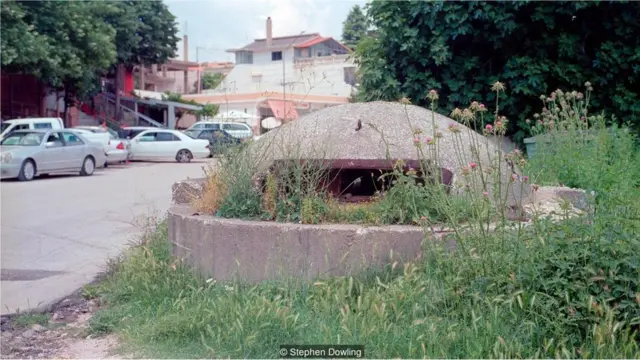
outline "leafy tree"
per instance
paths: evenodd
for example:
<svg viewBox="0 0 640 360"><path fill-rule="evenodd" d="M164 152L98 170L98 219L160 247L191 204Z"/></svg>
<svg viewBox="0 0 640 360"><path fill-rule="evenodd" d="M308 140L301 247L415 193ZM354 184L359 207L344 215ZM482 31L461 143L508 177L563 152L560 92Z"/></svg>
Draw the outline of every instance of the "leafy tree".
<svg viewBox="0 0 640 360"><path fill-rule="evenodd" d="M89 95L96 90L99 79L111 66L115 62L116 54L114 40L116 31L109 25L95 19L114 10L113 4L106 2L51 2L10 1L2 3L2 39L3 65L13 72L20 71L34 74L51 87L65 91L65 115L68 106L72 105L75 98ZM5 19L12 25L7 26Z"/></svg>
<svg viewBox="0 0 640 360"><path fill-rule="evenodd" d="M221 73L204 73L201 78L202 89L204 90L217 88L224 78L224 75Z"/></svg>
<svg viewBox="0 0 640 360"><path fill-rule="evenodd" d="M125 1L111 2L85 1L57 2L51 1L41 2L8 0L1 3L1 18L2 24L0 38L3 71L11 73L33 73L52 88L65 91L65 109L77 99L87 99L99 91L101 78L109 71L113 74L117 63L129 67L138 64L164 63L176 53L178 40L176 19L168 10L166 4L159 1Z"/></svg>
<svg viewBox="0 0 640 360"><path fill-rule="evenodd" d="M115 42L117 51L117 62L129 68L139 64L162 64L166 62L176 54L179 39L176 18L168 9L167 5L160 1L140 1L126 0L113 3L116 8L113 12L103 15L102 18L116 30Z"/></svg>
<svg viewBox="0 0 640 360"><path fill-rule="evenodd" d="M490 84L498 80L507 84L507 98L501 101L501 112L510 119L510 130L518 141L529 133L529 125L524 121L539 105L538 95L547 94L556 89L579 89L589 80L595 89L592 105L605 110L620 119L640 125L640 10L634 2L540 2L518 1L482 2L397 2L374 0L369 6L368 13L376 29L376 37L367 39L358 46L356 56L359 64L360 100L386 99L395 100L405 95L418 105L426 105L425 95L431 88L439 91L442 111L447 114L455 107L466 106L473 100L493 101L495 95L490 90Z"/></svg>
<svg viewBox="0 0 640 360"><path fill-rule="evenodd" d="M353 49L358 45L359 41L367 35L369 28L369 21L359 5L354 5L350 11L346 19L343 24L342 42L347 46Z"/></svg>
<svg viewBox="0 0 640 360"><path fill-rule="evenodd" d="M199 111L198 114L199 115L207 117L213 117L218 114L219 109L219 105L217 104L204 104L206 105L202 105L202 110Z"/></svg>
<svg viewBox="0 0 640 360"><path fill-rule="evenodd" d="M0 43L1 63L3 71L14 73L23 71L26 72L38 73L38 63L47 60L47 55L50 49L49 39L44 35L34 31L33 27L25 20L26 12L24 8L18 3L14 1L3 1L0 5L0 20L2 25L0 28Z"/></svg>

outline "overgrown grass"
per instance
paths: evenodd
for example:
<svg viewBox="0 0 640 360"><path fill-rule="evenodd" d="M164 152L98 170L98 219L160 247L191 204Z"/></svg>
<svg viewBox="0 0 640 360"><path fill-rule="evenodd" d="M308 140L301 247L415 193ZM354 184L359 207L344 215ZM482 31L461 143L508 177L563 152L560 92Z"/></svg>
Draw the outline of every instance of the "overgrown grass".
<svg viewBox="0 0 640 360"><path fill-rule="evenodd" d="M38 324L39 325L46 326L49 321L49 315L40 313L27 313L25 314L17 315L12 321L16 327L21 328L27 327Z"/></svg>
<svg viewBox="0 0 640 360"><path fill-rule="evenodd" d="M498 237L466 237L467 246L475 249L470 257L462 251L448 252L435 243L425 249L428 255L423 261L398 268L391 266L377 276L319 279L313 284L291 283L270 283L257 286L223 284L195 277L188 269L177 265L170 255L165 223L147 238L145 245L134 250L98 289L108 307L95 314L90 328L97 333L115 331L153 357L225 357L274 358L279 344L365 344L367 357L383 358L402 357L566 357L635 358L639 349L633 337L640 321L640 295L638 291L638 250L640 241L632 228L595 220L594 224L573 220L555 224L544 220L520 236L519 241L504 242ZM615 228L615 240L610 239Z"/></svg>
<svg viewBox="0 0 640 360"><path fill-rule="evenodd" d="M457 245L455 250L447 249L443 243L425 242L422 260L414 263L389 265L384 271L360 276L319 279L314 283L270 282L253 286L240 283L221 284L195 275L171 256L165 223L146 236L145 242L114 267L109 278L89 291L107 304L90 322L95 333L116 332L150 357L177 358L198 357L275 358L280 344L364 344L367 358L459 358L529 358L552 357L575 358L638 358L640 319L640 194L635 169L629 169L639 157L633 136L624 129L605 130L594 126L593 131L601 131L596 150L570 138L567 131L554 134L559 146L528 165L541 180L581 186L596 192L595 210L577 218L566 217L561 221L538 218L529 227L502 226L492 233L483 226L489 223L487 193L477 194L467 212L480 225L451 235ZM343 218L355 222L380 221L373 204L343 205L316 198L298 182L300 197L288 206L295 209L301 222L318 222L325 218ZM257 191L254 198L220 187L216 210L232 214L246 214L247 208L257 217L276 217L286 215L276 195L269 197L269 178L265 198ZM404 205L386 213L414 221L430 221L423 210L412 201L401 200L407 191L394 200ZM439 204L444 221L455 228L463 205L445 199ZM232 181L256 190L240 170L251 168L238 158L239 165ZM408 182L411 191L439 191L428 187L413 190L414 182ZM583 169L579 174L567 170L557 164ZM568 122L575 116L568 113L555 123ZM496 116L495 128L504 120ZM510 158L527 165L521 158ZM602 173L605 168L615 174ZM557 151L566 145L568 151Z"/></svg>

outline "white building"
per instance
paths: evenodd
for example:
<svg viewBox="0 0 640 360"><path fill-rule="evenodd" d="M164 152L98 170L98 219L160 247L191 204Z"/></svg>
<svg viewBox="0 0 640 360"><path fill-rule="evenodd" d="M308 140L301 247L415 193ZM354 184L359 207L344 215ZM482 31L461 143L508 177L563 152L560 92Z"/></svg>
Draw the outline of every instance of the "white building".
<svg viewBox="0 0 640 360"><path fill-rule="evenodd" d="M201 94L185 95L184 99L191 99L203 104L211 103L220 104L220 112L241 111L261 119L273 116L286 122L295 119L301 114L326 107L348 102L354 90L356 69L347 47L330 37L323 37L317 33L278 37L272 37L272 25L270 17L267 21L267 38L257 39L242 48L227 50L236 54L235 65L218 89L205 91ZM259 119L252 125L256 133L260 132Z"/></svg>

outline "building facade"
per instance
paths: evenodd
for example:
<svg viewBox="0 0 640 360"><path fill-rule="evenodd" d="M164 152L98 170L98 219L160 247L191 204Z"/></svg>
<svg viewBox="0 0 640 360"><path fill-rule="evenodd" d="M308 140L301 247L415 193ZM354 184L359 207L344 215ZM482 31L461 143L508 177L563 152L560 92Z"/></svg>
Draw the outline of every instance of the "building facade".
<svg viewBox="0 0 640 360"><path fill-rule="evenodd" d="M251 125L256 133L261 133L260 120L269 117L275 117L286 122L308 112L348 102L354 91L356 68L348 48L331 37L324 37L317 33L278 37L272 37L272 21L269 17L266 26L267 38L255 40L242 48L227 50L234 53L236 58L235 65L229 72L219 87L213 90L205 90L200 94L187 95L183 98L194 100L202 104L213 103L220 105L220 112L237 111L248 113L259 120Z"/></svg>

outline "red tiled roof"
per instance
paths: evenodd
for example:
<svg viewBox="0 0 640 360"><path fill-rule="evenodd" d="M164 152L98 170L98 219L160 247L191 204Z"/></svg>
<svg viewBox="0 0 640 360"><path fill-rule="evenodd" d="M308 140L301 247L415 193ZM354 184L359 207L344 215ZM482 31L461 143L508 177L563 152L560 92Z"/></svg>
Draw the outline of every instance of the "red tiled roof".
<svg viewBox="0 0 640 360"><path fill-rule="evenodd" d="M297 48L305 48L310 47L317 44L321 43L331 38L327 37L322 37L320 36L313 39L311 39L301 44L294 46Z"/></svg>
<svg viewBox="0 0 640 360"><path fill-rule="evenodd" d="M331 37L323 37L319 36L319 37L310 40L304 43L294 46L297 48L306 48L322 43L326 41L333 41L344 48L345 49L350 52L351 50L343 44L336 40Z"/></svg>
<svg viewBox="0 0 640 360"><path fill-rule="evenodd" d="M318 37L321 37L319 33L312 33L310 34L305 34L288 36L278 37L273 37L271 47L267 47L266 43L266 39L256 39L250 44L238 49L226 50L230 52L241 51L261 51L265 50L269 48L282 48L292 46L296 46Z"/></svg>

